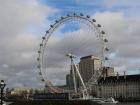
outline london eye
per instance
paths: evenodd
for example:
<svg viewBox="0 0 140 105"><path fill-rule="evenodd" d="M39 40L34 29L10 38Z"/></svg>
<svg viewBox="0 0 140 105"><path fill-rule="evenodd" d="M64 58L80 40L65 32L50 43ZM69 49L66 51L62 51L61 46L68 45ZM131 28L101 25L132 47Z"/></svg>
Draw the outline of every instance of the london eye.
<svg viewBox="0 0 140 105"><path fill-rule="evenodd" d="M59 71L60 70L65 71L70 65L74 65L74 68L77 62L78 64L78 59L76 59L88 54L92 54L93 53L101 59L101 71L102 71L104 66L105 66L107 59L108 61L107 52L109 51L108 44L108 40L105 31L101 28L104 28L99 24L97 23L95 19L91 18L89 15L85 15L81 13L77 14L78 13L72 13L74 14L69 14L65 16L60 17L59 19L54 22L54 24L50 25L50 27L42 38L42 40L39 46L38 53L37 61L38 61L39 76L41 81L48 87L49 87L51 92L62 92L62 90L53 86L53 81L50 79L48 71L55 72L54 69ZM66 26L68 28L65 28L66 30L71 29L66 25L70 23L75 29L76 26L79 27L80 25L80 29L77 29L76 32L69 32L65 35L65 31L63 35L58 32L58 30L60 30ZM101 73L99 73L92 76L88 83L83 83L83 87L82 89L87 89L88 84L95 83L101 75ZM82 83L82 78L79 73L79 78L80 76ZM73 24L76 23L76 25L78 21L78 26ZM83 29L85 30L87 31L83 31ZM78 73L79 71L77 68Z"/></svg>

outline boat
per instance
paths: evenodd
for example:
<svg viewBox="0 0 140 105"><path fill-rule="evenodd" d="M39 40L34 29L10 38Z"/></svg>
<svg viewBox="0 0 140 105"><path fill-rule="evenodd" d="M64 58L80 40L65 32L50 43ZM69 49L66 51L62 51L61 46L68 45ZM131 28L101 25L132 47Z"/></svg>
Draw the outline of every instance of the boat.
<svg viewBox="0 0 140 105"><path fill-rule="evenodd" d="M92 98L91 101L96 102L102 105L109 104L117 104L119 102L117 101L112 97L108 98L107 99L105 98Z"/></svg>

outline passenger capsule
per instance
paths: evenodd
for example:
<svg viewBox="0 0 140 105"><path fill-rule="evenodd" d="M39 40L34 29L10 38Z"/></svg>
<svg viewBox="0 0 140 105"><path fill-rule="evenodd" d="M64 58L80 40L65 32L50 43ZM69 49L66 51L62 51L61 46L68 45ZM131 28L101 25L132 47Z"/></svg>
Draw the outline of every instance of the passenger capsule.
<svg viewBox="0 0 140 105"><path fill-rule="evenodd" d="M99 24L97 24L97 27L101 27L101 25Z"/></svg>
<svg viewBox="0 0 140 105"><path fill-rule="evenodd" d="M80 16L84 16L81 12L80 15Z"/></svg>
<svg viewBox="0 0 140 105"><path fill-rule="evenodd" d="M100 32L103 34L105 34L105 32L103 31Z"/></svg>
<svg viewBox="0 0 140 105"><path fill-rule="evenodd" d="M105 60L109 60L109 58L107 57L105 57Z"/></svg>
<svg viewBox="0 0 140 105"><path fill-rule="evenodd" d="M96 20L94 19L91 20L94 22L96 22Z"/></svg>
<svg viewBox="0 0 140 105"><path fill-rule="evenodd" d="M89 14L88 16L87 14L87 18L90 18Z"/></svg>
<svg viewBox="0 0 140 105"><path fill-rule="evenodd" d="M39 75L42 75L41 71L40 73L39 71Z"/></svg>
<svg viewBox="0 0 140 105"><path fill-rule="evenodd" d="M109 51L109 49L107 48L104 49L107 51Z"/></svg>
<svg viewBox="0 0 140 105"><path fill-rule="evenodd" d="M48 31L46 31L46 34L50 32Z"/></svg>
<svg viewBox="0 0 140 105"><path fill-rule="evenodd" d="M61 19L64 19L64 17L61 17Z"/></svg>
<svg viewBox="0 0 140 105"><path fill-rule="evenodd" d="M41 58L37 58L37 61L41 60L39 59Z"/></svg>
<svg viewBox="0 0 140 105"><path fill-rule="evenodd" d="M38 52L39 53L41 53L40 49Z"/></svg>
<svg viewBox="0 0 140 105"><path fill-rule="evenodd" d="M57 23L58 23L58 20L54 21Z"/></svg>
<svg viewBox="0 0 140 105"><path fill-rule="evenodd" d="M40 80L43 82L46 80L42 79Z"/></svg>
<svg viewBox="0 0 140 105"><path fill-rule="evenodd" d="M38 65L37 68L40 68L42 66Z"/></svg>
<svg viewBox="0 0 140 105"><path fill-rule="evenodd" d="M76 16L76 13L72 14L75 16Z"/></svg>
<svg viewBox="0 0 140 105"><path fill-rule="evenodd" d="M53 28L53 25L50 25L51 28Z"/></svg>
<svg viewBox="0 0 140 105"><path fill-rule="evenodd" d="M43 41L45 38L46 37L42 37Z"/></svg>
<svg viewBox="0 0 140 105"><path fill-rule="evenodd" d="M104 39L104 42L108 42L108 40L106 39Z"/></svg>

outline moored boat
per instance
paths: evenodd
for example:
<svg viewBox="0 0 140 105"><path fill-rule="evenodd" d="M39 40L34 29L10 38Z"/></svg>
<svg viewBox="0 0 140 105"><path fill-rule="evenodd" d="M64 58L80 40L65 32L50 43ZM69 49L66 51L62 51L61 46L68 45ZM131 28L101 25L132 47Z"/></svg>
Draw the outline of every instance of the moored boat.
<svg viewBox="0 0 140 105"><path fill-rule="evenodd" d="M107 99L105 98L92 98L91 101L96 102L103 105L106 104L117 104L119 102L117 101L112 97L108 98Z"/></svg>

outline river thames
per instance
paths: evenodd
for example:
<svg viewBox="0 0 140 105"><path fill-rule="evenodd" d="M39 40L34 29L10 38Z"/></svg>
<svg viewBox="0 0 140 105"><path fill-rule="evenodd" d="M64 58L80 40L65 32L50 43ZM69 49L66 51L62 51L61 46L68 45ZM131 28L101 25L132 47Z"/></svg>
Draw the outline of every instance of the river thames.
<svg viewBox="0 0 140 105"><path fill-rule="evenodd" d="M112 105L140 105L140 102L122 102L115 104L111 104ZM10 103L5 104L8 105L10 105ZM110 104L106 104L106 105L110 105ZM47 103L46 105L48 105ZM50 105L52 105L51 103ZM19 105L20 105L20 104L19 103Z"/></svg>
<svg viewBox="0 0 140 105"><path fill-rule="evenodd" d="M140 102L122 102L121 104L121 102L115 105L140 105Z"/></svg>

